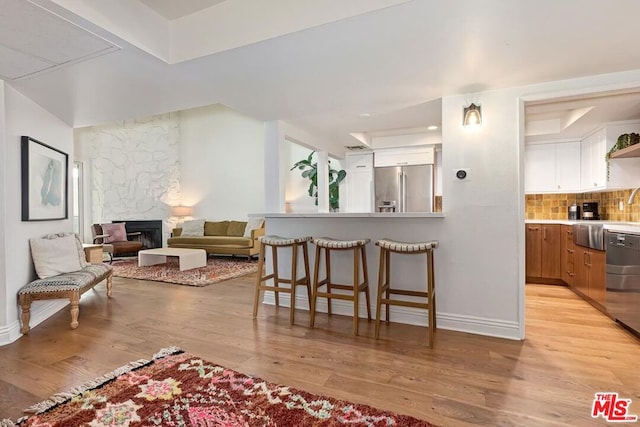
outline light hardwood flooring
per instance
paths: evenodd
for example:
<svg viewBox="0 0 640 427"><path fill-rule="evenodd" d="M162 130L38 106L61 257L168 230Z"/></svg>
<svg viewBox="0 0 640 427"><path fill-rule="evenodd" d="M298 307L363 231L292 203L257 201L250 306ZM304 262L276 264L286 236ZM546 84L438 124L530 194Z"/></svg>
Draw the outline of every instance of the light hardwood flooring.
<svg viewBox="0 0 640 427"><path fill-rule="evenodd" d="M261 305L257 321L252 320L253 274L245 277L201 288L114 278L113 298L107 301L103 283L82 297L79 329L70 330L67 308L31 330L30 335L0 349L0 416L18 418L21 410L53 394L92 379L136 359L148 358L161 347L175 346L219 364L275 382L418 417L443 426L473 425L508 426L605 425L602 419L594 420L589 416L595 391L615 391L632 400L632 412L640 415L640 341L562 286L527 285L526 341L516 341L438 330L433 351L426 347L426 328L397 324L381 327L381 340L373 340L374 322L361 321L361 337L351 336L351 318L318 313L315 329L308 329L308 312L298 311L295 326L289 326L288 310Z"/></svg>

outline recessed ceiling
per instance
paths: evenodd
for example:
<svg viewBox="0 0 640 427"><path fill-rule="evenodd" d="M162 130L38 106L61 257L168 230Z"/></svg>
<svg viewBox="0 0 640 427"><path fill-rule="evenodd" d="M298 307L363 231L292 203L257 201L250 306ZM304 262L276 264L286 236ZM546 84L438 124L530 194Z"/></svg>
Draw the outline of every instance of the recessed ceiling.
<svg viewBox="0 0 640 427"><path fill-rule="evenodd" d="M200 11L223 2L232 0L138 0L146 5L168 20L172 20L180 18Z"/></svg>
<svg viewBox="0 0 640 427"><path fill-rule="evenodd" d="M85 126L220 103L261 121L281 120L305 130L325 143L321 148L335 154L360 141L353 136L441 124L441 97L619 72L640 73L640 56L629 54L637 49L633 25L620 25L632 16L640 16L640 3L636 0L560 2L556 0L522 1L487 0L482 2L419 0L306 0L302 2L291 0L229 0L216 4L193 0L175 0L166 3L185 7L177 15L199 10L171 21L147 7L161 8L157 2L86 0L0 0L1 30L7 22L45 48L46 55L75 42L75 36L66 41L53 29L42 30L38 20L9 5L40 5L122 47L117 52L35 74L10 82L13 87L70 125ZM563 112L557 123L558 138L578 137L598 120L622 120L635 118L632 104L605 115L603 106L585 104L552 107ZM9 49L5 40L20 40L11 34L0 36L0 64L18 64L12 57L23 50ZM204 43L235 42L204 53L194 51ZM11 76L28 74L34 65L25 60L20 71L12 71ZM173 37L177 26L186 32L180 41ZM527 141L553 137L548 134L532 136ZM372 114L367 120L357 117L362 111ZM302 27L295 15L307 19ZM46 45L49 38L57 40L52 46ZM42 57L30 52L31 61ZM205 25L187 25L197 21Z"/></svg>
<svg viewBox="0 0 640 427"><path fill-rule="evenodd" d="M35 74L39 72L105 54L117 50L117 46L98 36L32 3L22 0L2 0L0 11L0 78L7 80L12 80Z"/></svg>
<svg viewBox="0 0 640 427"><path fill-rule="evenodd" d="M530 102L525 105L525 129L527 143L536 143L566 140L581 139L606 123L620 121L640 119L640 91L600 93L588 96L564 98L542 101Z"/></svg>

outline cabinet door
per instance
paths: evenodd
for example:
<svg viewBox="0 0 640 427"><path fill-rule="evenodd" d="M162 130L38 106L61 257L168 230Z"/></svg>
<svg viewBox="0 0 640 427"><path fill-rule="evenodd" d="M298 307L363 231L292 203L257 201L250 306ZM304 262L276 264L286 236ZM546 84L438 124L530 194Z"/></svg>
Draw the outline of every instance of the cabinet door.
<svg viewBox="0 0 640 427"><path fill-rule="evenodd" d="M531 193L552 192L557 191L555 187L555 144L537 144L535 145L527 145L525 149L525 193Z"/></svg>
<svg viewBox="0 0 640 427"><path fill-rule="evenodd" d="M573 242L573 230L572 226L566 225L561 225L561 266L562 270L561 275L561 279L570 286L574 286L575 268L574 262L575 256L575 246Z"/></svg>
<svg viewBox="0 0 640 427"><path fill-rule="evenodd" d="M555 150L556 160L555 166L556 188L559 192L579 191L581 188L581 143L578 141L575 142L555 144L556 152Z"/></svg>
<svg viewBox="0 0 640 427"><path fill-rule="evenodd" d="M347 203L347 212L373 212L373 169L360 170L356 169L348 172L346 177Z"/></svg>
<svg viewBox="0 0 640 427"><path fill-rule="evenodd" d="M605 301L605 273L606 257L604 251L590 250L589 253L589 285L588 296L599 304L604 305Z"/></svg>
<svg viewBox="0 0 640 427"><path fill-rule="evenodd" d="M434 164L435 158L435 150L433 146L427 147L410 147L398 149L386 149L376 150L374 154L374 166L377 167L400 166L415 165Z"/></svg>
<svg viewBox="0 0 640 427"><path fill-rule="evenodd" d="M550 225L542 225L541 248L541 277L546 278L559 279L561 278L560 233L560 225L556 224Z"/></svg>
<svg viewBox="0 0 640 427"><path fill-rule="evenodd" d="M584 296L588 296L589 282L589 271L588 262L589 250L586 248L580 246L576 246L575 257L574 261L575 263L575 277L574 288L578 291Z"/></svg>
<svg viewBox="0 0 640 427"><path fill-rule="evenodd" d="M542 232L540 224L526 224L526 276L531 277L541 277L541 234Z"/></svg>
<svg viewBox="0 0 640 427"><path fill-rule="evenodd" d="M607 176L605 155L606 153L606 136L604 129L581 141L581 186L584 191L606 188Z"/></svg>

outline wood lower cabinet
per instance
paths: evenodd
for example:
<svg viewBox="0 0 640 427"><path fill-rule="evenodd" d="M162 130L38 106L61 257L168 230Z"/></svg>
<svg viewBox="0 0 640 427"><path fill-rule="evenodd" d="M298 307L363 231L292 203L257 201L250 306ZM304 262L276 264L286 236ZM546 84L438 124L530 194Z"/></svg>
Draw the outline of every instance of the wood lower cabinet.
<svg viewBox="0 0 640 427"><path fill-rule="evenodd" d="M605 269L606 259L605 252L587 248L576 246L576 256L575 269L576 267L575 282L573 288L577 291L600 305L604 305L605 301Z"/></svg>
<svg viewBox="0 0 640 427"><path fill-rule="evenodd" d="M559 283L562 276L561 255L561 226L558 224L526 224L526 274L527 278L536 279L536 278L549 279Z"/></svg>
<svg viewBox="0 0 640 427"><path fill-rule="evenodd" d="M557 284L566 284L579 295L599 309L604 311L605 295L605 269L606 259L605 252L575 245L573 241L573 227L569 225L531 223L526 225L526 282Z"/></svg>
<svg viewBox="0 0 640 427"><path fill-rule="evenodd" d="M575 254L576 248L573 242L573 227L570 225L561 225L561 239L560 254L561 274L561 278L568 286L574 286L575 282Z"/></svg>

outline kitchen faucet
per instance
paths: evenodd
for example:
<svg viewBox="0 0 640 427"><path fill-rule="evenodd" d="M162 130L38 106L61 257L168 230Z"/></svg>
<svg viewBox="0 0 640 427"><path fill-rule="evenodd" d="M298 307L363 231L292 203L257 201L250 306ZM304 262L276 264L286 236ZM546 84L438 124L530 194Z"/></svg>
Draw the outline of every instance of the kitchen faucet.
<svg viewBox="0 0 640 427"><path fill-rule="evenodd" d="M639 187L634 190L633 191L630 196L627 203L630 204L632 204L636 195L640 189L640 187Z"/></svg>

